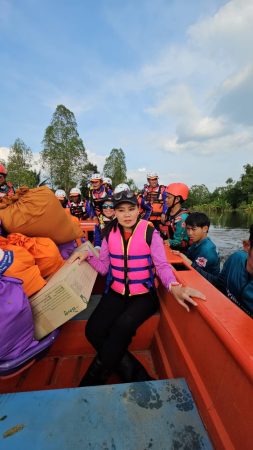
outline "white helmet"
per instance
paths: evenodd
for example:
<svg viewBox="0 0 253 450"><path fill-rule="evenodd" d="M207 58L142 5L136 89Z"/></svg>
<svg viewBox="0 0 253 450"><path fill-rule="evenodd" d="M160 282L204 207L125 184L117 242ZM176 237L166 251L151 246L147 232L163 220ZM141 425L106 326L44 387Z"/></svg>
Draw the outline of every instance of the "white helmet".
<svg viewBox="0 0 253 450"><path fill-rule="evenodd" d="M60 200L64 200L66 197L66 193L65 191L61 189L57 189L55 193L55 196Z"/></svg>
<svg viewBox="0 0 253 450"><path fill-rule="evenodd" d="M112 181L111 178L108 177L104 177L103 179L103 183L106 184L112 185Z"/></svg>
<svg viewBox="0 0 253 450"><path fill-rule="evenodd" d="M76 188L72 188L70 191L69 195L70 197L73 196L81 195L81 192L79 188L75 187Z"/></svg>
<svg viewBox="0 0 253 450"><path fill-rule="evenodd" d="M115 188L113 194L116 194L123 191L130 191L130 190L129 186L125 183L120 183L122 184L118 184Z"/></svg>
<svg viewBox="0 0 253 450"><path fill-rule="evenodd" d="M158 174L155 172L150 172L148 173L147 174L147 179L154 179L158 178Z"/></svg>
<svg viewBox="0 0 253 450"><path fill-rule="evenodd" d="M94 173L96 174L92 174L90 179L91 183L93 181L102 181L103 179L102 175L99 173Z"/></svg>

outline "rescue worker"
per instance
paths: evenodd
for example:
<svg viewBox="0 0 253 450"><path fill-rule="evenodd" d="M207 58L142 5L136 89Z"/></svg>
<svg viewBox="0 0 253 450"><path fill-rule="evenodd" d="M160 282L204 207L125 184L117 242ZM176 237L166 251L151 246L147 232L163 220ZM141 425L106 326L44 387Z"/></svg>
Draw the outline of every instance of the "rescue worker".
<svg viewBox="0 0 253 450"><path fill-rule="evenodd" d="M67 207L68 201L66 193L63 189L57 189L55 192L56 199L57 198L60 202L61 204L64 209Z"/></svg>
<svg viewBox="0 0 253 450"><path fill-rule="evenodd" d="M147 174L147 178L148 184L145 184L143 189L140 194L139 198L140 198L139 202L140 206L144 211L149 211L148 215L145 215L145 219L146 219L152 222L157 230L159 230L160 222L165 220L167 207L165 202L166 198L165 191L165 186L159 185L158 180L158 173L152 172Z"/></svg>
<svg viewBox="0 0 253 450"><path fill-rule="evenodd" d="M87 260L94 269L103 275L108 273L107 284L107 289L95 310L90 317L85 330L86 336L96 350L97 354L80 383L81 386L104 384L112 371L116 370L121 376L122 381L126 382L150 380L151 378L143 366L128 349L132 339L140 325L156 312L159 307L159 302L155 287L154 278L156 272L165 288L171 292L177 302L189 312L189 305L198 305L191 297L206 298L203 294L189 287L183 287L177 282L171 267L166 258L164 246L158 231L146 221L139 219L138 199L132 191L123 191L115 193L113 197L116 218L112 221L102 242L99 259L89 251L77 253L70 258L70 262Z"/></svg>
<svg viewBox="0 0 253 450"><path fill-rule="evenodd" d="M249 239L243 242L243 250L239 250L234 253L226 260L220 273L218 276L208 274L208 280L213 284L231 300L250 316L253 317L253 223L250 227L250 234Z"/></svg>
<svg viewBox="0 0 253 450"><path fill-rule="evenodd" d="M189 238L186 230L186 226L185 221L189 214L189 210L182 206L183 202L188 199L189 190L188 186L183 183L172 183L167 186L165 191L166 193L166 204L167 208L166 217L166 221L168 237L167 241L171 248L175 250L179 250L185 252L189 244Z"/></svg>
<svg viewBox="0 0 253 450"><path fill-rule="evenodd" d="M80 220L85 220L90 217L89 216L89 206L86 201L83 201L81 197L81 192L79 188L75 187L70 190L69 197L69 201L67 207L70 208L70 214L76 217Z"/></svg>
<svg viewBox="0 0 253 450"><path fill-rule="evenodd" d="M91 187L89 191L89 200L91 219L95 216L100 216L98 215L102 213L102 205L107 195L112 195L112 193L111 189L106 188L103 184L103 177L98 173L96 173L91 176L90 183L91 183Z"/></svg>
<svg viewBox="0 0 253 450"><path fill-rule="evenodd" d="M64 260L68 259L76 248L78 246L85 242L85 238L84 237L82 238L78 238L74 240L60 244L57 244L59 250ZM71 210L68 204L68 200L66 194L66 192L62 189L57 189L55 193L56 198L58 199L67 214L70 214L71 220L75 223L77 223L81 230L81 228L80 222L78 216L71 214Z"/></svg>
<svg viewBox="0 0 253 450"><path fill-rule="evenodd" d="M15 191L12 183L8 181L6 181L6 179L8 172L6 168L3 164L0 164L0 197L4 197L5 195L10 196L11 196L15 194Z"/></svg>
<svg viewBox="0 0 253 450"><path fill-rule="evenodd" d="M100 250L102 241L103 235L105 229L108 225L114 218L115 214L113 200L112 196L107 196L104 201L102 205L102 212L98 217L98 224L95 225L94 234L94 247L99 248Z"/></svg>
<svg viewBox="0 0 253 450"><path fill-rule="evenodd" d="M185 221L187 234L188 234L190 246L184 254L178 251L173 251L173 253L179 254L183 259L203 276L206 278L208 273L216 275L220 274L220 258L215 245L212 240L208 237L208 233L210 224L210 219L204 213L198 212L194 212L189 214Z"/></svg>
<svg viewBox="0 0 253 450"><path fill-rule="evenodd" d="M103 177L103 183L107 191L110 190L112 190L112 182L111 178L107 177Z"/></svg>

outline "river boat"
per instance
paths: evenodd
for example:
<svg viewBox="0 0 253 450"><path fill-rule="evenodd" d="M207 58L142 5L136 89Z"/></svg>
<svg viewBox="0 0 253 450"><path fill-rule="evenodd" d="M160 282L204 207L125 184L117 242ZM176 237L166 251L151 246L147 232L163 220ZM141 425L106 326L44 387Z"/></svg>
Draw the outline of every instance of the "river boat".
<svg viewBox="0 0 253 450"><path fill-rule="evenodd" d="M223 450L237 449L251 450L253 446L252 434L253 412L253 334L252 319L218 291L190 266L166 247L167 256L174 269L178 281L193 287L206 294L207 302L197 301L199 306L191 308L190 314L176 303L172 296L163 286L159 285L160 311L145 322L139 329L129 348L157 381L138 383L120 384L116 375L112 375L105 386L76 388L95 354L94 350L85 338L84 331L89 315L99 300L104 286L104 278L98 277L87 309L61 327L59 335L45 354L30 361L13 373L0 376L0 445L2 449L35 450L96 449L121 450L214 449Z"/></svg>

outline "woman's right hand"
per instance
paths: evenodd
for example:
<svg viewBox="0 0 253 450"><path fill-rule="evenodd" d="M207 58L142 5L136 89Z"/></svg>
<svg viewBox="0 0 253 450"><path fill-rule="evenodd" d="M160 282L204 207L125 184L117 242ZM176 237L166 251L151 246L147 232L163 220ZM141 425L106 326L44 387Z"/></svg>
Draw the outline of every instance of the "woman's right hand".
<svg viewBox="0 0 253 450"><path fill-rule="evenodd" d="M76 252L66 261L70 264L77 260L79 260L79 264L80 264L87 259L88 255L89 255L88 250L84 250L83 252Z"/></svg>

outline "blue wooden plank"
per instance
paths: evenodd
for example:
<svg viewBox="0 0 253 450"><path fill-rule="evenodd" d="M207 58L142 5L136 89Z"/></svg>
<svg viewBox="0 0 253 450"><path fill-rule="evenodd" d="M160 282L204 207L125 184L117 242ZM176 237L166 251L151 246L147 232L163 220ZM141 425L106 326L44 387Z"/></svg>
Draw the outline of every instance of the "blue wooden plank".
<svg viewBox="0 0 253 450"><path fill-rule="evenodd" d="M4 450L112 450L189 450L213 449L199 416L186 382L182 379L136 383L100 386L96 387L40 391L12 394L5 394L0 397L0 448Z"/></svg>

